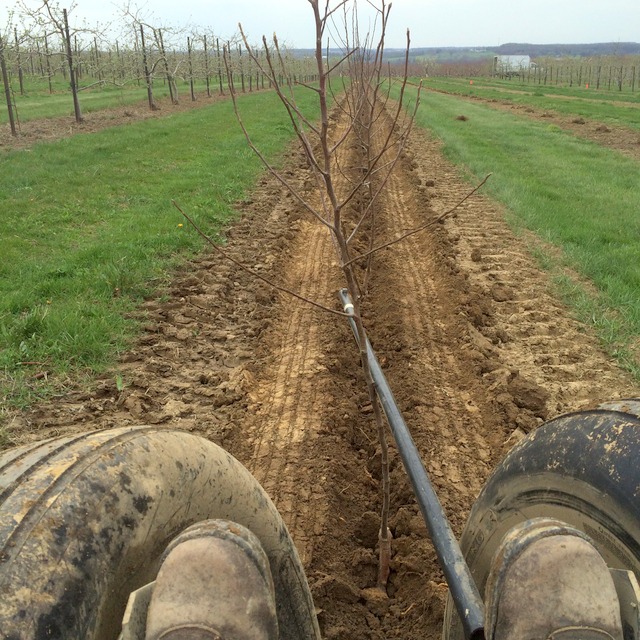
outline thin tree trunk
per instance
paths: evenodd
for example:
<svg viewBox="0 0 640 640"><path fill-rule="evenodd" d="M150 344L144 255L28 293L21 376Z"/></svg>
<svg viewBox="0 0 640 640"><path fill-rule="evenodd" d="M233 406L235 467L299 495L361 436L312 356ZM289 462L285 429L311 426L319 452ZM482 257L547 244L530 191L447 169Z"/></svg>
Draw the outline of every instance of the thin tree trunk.
<svg viewBox="0 0 640 640"><path fill-rule="evenodd" d="M20 95L25 96L24 83L24 77L21 59L19 41L18 37L17 28L14 28L14 33L16 53L18 74L19 81Z"/></svg>
<svg viewBox="0 0 640 640"><path fill-rule="evenodd" d="M143 25L140 25L141 47L142 53L143 67L147 90L147 94L149 107L151 111L159 110L154 100L152 79L148 64L147 53L145 43L144 30Z"/></svg>
<svg viewBox="0 0 640 640"><path fill-rule="evenodd" d="M178 104L178 100L177 93L174 88L174 85L168 62L164 45L162 33L161 29L157 30L158 37L158 41L161 54L163 59L165 71L166 79L168 84L170 95L171 100L173 104Z"/></svg>
<svg viewBox="0 0 640 640"><path fill-rule="evenodd" d="M53 94L52 81L52 77L50 55L48 45L48 41L45 33L44 40L44 45L46 65L47 77L48 82L49 94Z"/></svg>
<svg viewBox="0 0 640 640"><path fill-rule="evenodd" d="M97 80L101 82L103 80L102 71L100 67L100 56L97 42L97 38L94 37L94 53L96 70L96 74Z"/></svg>
<svg viewBox="0 0 640 640"><path fill-rule="evenodd" d="M238 45L239 63L240 74L241 78L241 82L242 92L246 93L245 83L245 79L243 67L242 56L242 49L241 45Z"/></svg>
<svg viewBox="0 0 640 640"><path fill-rule="evenodd" d="M203 38L204 51L205 61L205 71L206 87L207 97L211 97L210 84L209 58L208 54L207 39L206 34Z"/></svg>
<svg viewBox="0 0 640 640"><path fill-rule="evenodd" d="M77 123L81 123L83 120L78 95L76 76L74 72L74 60L69 27L67 10L63 8L63 20L66 54L66 55L70 78L70 83L73 99L75 119Z"/></svg>
<svg viewBox="0 0 640 640"><path fill-rule="evenodd" d="M190 91L192 102L196 102L196 98L194 88L193 70L192 57L192 44L191 40L188 36L187 39L188 61L188 66L190 87Z"/></svg>
<svg viewBox="0 0 640 640"><path fill-rule="evenodd" d="M13 109L12 95L9 80L4 53L4 43L0 34L0 68L5 91L5 95L9 121L12 135L16 137L17 133Z"/></svg>
<svg viewBox="0 0 640 640"><path fill-rule="evenodd" d="M218 69L219 89L220 95L224 95L223 83L222 60L221 54L220 50L219 39L216 38L216 42L217 58Z"/></svg>

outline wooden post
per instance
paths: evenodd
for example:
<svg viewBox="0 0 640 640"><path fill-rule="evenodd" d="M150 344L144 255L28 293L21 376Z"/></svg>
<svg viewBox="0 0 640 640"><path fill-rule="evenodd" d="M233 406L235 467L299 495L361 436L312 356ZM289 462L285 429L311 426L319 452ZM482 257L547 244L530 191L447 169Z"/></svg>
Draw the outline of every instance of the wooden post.
<svg viewBox="0 0 640 640"><path fill-rule="evenodd" d="M188 62L188 66L190 86L190 90L192 102L196 102L196 98L194 88L193 72L192 55L192 43L190 37L187 37Z"/></svg>
<svg viewBox="0 0 640 640"><path fill-rule="evenodd" d="M102 72L100 65L100 56L96 37L94 37L95 62L98 81L102 81L103 77Z"/></svg>
<svg viewBox="0 0 640 640"><path fill-rule="evenodd" d="M43 60L43 55L40 47L39 40L36 40L36 49L38 58L38 62L39 72L42 79L43 77L44 79L45 75ZM35 71L34 74L35 76Z"/></svg>
<svg viewBox="0 0 640 640"><path fill-rule="evenodd" d="M133 42L134 48L134 55L133 62L132 66L134 70L134 74L137 80L137 85L140 86L140 77L144 75L146 83L146 76L144 73L144 64L141 70L141 57L138 52L140 47L138 40L138 29L134 24L133 32L134 38Z"/></svg>
<svg viewBox="0 0 640 640"><path fill-rule="evenodd" d="M242 49L241 45L238 45L239 63L241 81L242 93L246 93L244 72L242 58Z"/></svg>
<svg viewBox="0 0 640 640"><path fill-rule="evenodd" d="M118 76L122 82L125 80L125 66L122 52L120 51L118 42L116 39L116 58L118 66Z"/></svg>
<svg viewBox="0 0 640 640"><path fill-rule="evenodd" d="M170 95L170 98L173 105L178 104L177 87L174 87L173 79L170 70L162 35L162 30L158 28L157 32L159 49L164 63L165 73Z"/></svg>
<svg viewBox="0 0 640 640"><path fill-rule="evenodd" d="M24 76L23 72L21 59L19 42L17 30L17 27L14 27L14 33L16 54L20 93L22 96L25 94L24 87Z"/></svg>
<svg viewBox="0 0 640 640"><path fill-rule="evenodd" d="M76 84L79 85L82 77L82 61L79 54L79 49L77 37L78 36L74 35L74 66L76 77Z"/></svg>
<svg viewBox="0 0 640 640"><path fill-rule="evenodd" d="M48 40L46 34L44 36L44 46L46 66L48 83L49 93L51 94L53 93L52 84L52 76L50 58L49 50L48 45Z"/></svg>
<svg viewBox="0 0 640 640"><path fill-rule="evenodd" d="M221 53L220 51L219 40L220 39L216 38L217 60L218 69L219 89L220 95L224 95L223 85L222 68Z"/></svg>

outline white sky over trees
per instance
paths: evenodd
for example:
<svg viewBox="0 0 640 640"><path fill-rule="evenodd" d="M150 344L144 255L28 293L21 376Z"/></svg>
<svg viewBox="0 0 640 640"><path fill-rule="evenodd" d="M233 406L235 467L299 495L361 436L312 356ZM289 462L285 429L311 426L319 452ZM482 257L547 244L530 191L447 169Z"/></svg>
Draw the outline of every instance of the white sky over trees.
<svg viewBox="0 0 640 640"><path fill-rule="evenodd" d="M386 44L388 48L404 47L407 27L411 30L412 47L478 46L496 45L508 42L551 43L640 42L640 0L393 0ZM141 15L155 25L206 29L223 38L231 37L237 30L237 23L241 22L252 43L259 41L263 34L269 37L276 31L280 41L293 47L308 48L314 46L314 29L310 5L307 0L157 0L135 2L131 0L132 6L137 6ZM100 0L76 0L76 7L72 15L74 24L85 20L92 26L97 22L123 24L122 9L125 3ZM14 0L0 0L0 29L5 30L7 13L15 5ZM361 16L361 33L366 32L370 14L366 0L360 0ZM30 7L38 6L40 0L22 0ZM71 6L71 1L59 0L61 8Z"/></svg>

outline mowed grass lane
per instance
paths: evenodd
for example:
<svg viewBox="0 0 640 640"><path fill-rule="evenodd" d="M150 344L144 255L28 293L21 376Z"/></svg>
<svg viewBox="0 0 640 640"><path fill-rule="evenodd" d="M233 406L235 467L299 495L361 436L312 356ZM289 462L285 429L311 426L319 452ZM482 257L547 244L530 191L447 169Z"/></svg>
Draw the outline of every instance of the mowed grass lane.
<svg viewBox="0 0 640 640"><path fill-rule="evenodd" d="M73 101L68 82L56 78L52 87L54 93L49 93L48 85L45 81L28 78L25 81L25 95L20 95L17 80L13 81L12 85L15 108L14 118L19 125L33 120L61 117L74 117ZM120 87L105 85L79 91L79 98L82 114L87 115L97 111L141 103L143 105L147 98L147 87L134 85ZM154 90L154 97L158 100L169 95L168 89L159 83ZM7 109L4 102L0 108L0 124L9 122ZM188 93L189 89L181 86L181 99L190 100Z"/></svg>
<svg viewBox="0 0 640 640"><path fill-rule="evenodd" d="M555 126L536 122L478 104L463 102L454 97L426 91L417 115L417 122L443 140L445 153L456 163L465 167L472 181L493 173L485 189L505 205L513 215L512 223L524 226L562 249L563 264L575 269L595 285L599 293L595 298L558 271L558 282L583 319L594 324L611 351L629 368L640 376L637 348L640 337L640 163L621 154L567 133ZM467 117L466 122L455 119L462 114ZM547 265L554 261L547 255Z"/></svg>
<svg viewBox="0 0 640 640"><path fill-rule="evenodd" d="M4 214L0 231L0 405L28 403L43 387L32 382L33 367L19 363L42 363L35 368L57 374L100 370L114 359L137 329L128 313L167 276L167 270L202 248L203 241L185 223L170 201L175 198L206 232L214 236L233 215L232 204L243 197L261 170L261 164L247 146L228 100L202 109L74 137L0 155L0 205ZM275 95L267 92L239 97L244 122L267 157L276 162L293 135ZM312 93L303 89L297 98L302 109L311 117L316 117Z"/></svg>
<svg viewBox="0 0 640 640"><path fill-rule="evenodd" d="M626 127L640 131L640 91L632 92L598 91L591 89L550 87L542 85L510 83L506 81L487 81L483 79L473 79L473 84L467 79L452 79L430 78L424 81L425 88L431 88L462 96L475 96L488 100L505 101L518 105L528 106L541 110L549 110L568 116L578 116L614 125Z"/></svg>

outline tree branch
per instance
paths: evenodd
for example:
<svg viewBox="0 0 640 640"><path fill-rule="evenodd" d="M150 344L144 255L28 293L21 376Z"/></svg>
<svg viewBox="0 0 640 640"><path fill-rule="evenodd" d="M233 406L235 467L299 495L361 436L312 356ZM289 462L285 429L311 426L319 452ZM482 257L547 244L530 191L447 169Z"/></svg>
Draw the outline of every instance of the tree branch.
<svg viewBox="0 0 640 640"><path fill-rule="evenodd" d="M331 314L343 317L348 316L348 314L332 309L305 297L292 290L277 284L259 273L248 267L238 260L229 255L211 240L174 200L170 201L197 233L220 255L226 260L232 263L242 270L273 288L279 291L287 294L314 307Z"/></svg>
<svg viewBox="0 0 640 640"><path fill-rule="evenodd" d="M403 240L443 221L460 207L464 202L481 188L487 181L492 174L490 173L469 193L453 207L434 219L420 226L405 233L399 237L387 242L353 258L344 264L344 268L381 250L389 247Z"/></svg>

